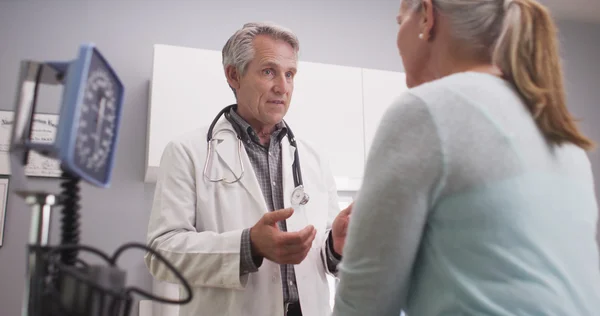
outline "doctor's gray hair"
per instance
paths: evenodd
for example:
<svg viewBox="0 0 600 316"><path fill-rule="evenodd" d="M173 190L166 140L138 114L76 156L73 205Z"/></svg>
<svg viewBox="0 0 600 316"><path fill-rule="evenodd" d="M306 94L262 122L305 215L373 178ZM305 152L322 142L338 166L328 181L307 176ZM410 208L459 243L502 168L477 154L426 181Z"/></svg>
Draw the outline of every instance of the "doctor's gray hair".
<svg viewBox="0 0 600 316"><path fill-rule="evenodd" d="M525 102L540 130L551 144L558 145L568 142L587 150L594 146L593 142L581 133L566 106L566 96L563 80L563 75L558 45L557 28L548 9L536 0L431 0L435 14L446 17L451 25L452 37L457 43L461 53L484 62L492 63L501 69L505 79L513 84ZM410 10L417 12L423 9L423 0L403 0Z"/></svg>
<svg viewBox="0 0 600 316"><path fill-rule="evenodd" d="M245 24L242 28L234 33L225 44L222 50L223 67L234 66L241 75L245 75L248 65L254 57L254 52L253 41L256 36L261 35L267 35L277 40L282 40L288 43L293 48L297 59L299 48L299 42L297 36L290 30L284 27L268 22L255 22Z"/></svg>

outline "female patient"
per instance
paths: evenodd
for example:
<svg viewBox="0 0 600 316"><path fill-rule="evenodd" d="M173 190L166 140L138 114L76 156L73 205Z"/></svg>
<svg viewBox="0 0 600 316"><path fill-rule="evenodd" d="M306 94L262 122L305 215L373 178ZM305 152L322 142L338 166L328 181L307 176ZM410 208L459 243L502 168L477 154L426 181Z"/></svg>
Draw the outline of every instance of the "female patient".
<svg viewBox="0 0 600 316"><path fill-rule="evenodd" d="M600 315L600 266L596 232L598 213L592 173L586 151L592 148L592 142L581 133L567 109L554 24L546 8L533 0L403 0L397 18L399 26L397 44L406 71L409 90L388 109L377 132L368 160L363 186L357 197L340 268L340 281L333 314L341 316L397 316L403 310L409 315Z"/></svg>

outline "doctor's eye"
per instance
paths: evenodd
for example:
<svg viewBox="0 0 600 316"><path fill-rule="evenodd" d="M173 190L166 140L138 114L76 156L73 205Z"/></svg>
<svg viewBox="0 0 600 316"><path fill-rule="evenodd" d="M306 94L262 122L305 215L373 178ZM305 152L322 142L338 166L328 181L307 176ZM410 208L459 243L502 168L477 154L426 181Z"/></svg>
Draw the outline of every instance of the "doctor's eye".
<svg viewBox="0 0 600 316"><path fill-rule="evenodd" d="M292 72L287 72L286 74L286 78L292 78L294 77L294 73Z"/></svg>
<svg viewBox="0 0 600 316"><path fill-rule="evenodd" d="M273 69L265 69L264 71L263 69L263 74L264 74L268 76L270 76L274 74L274 73Z"/></svg>

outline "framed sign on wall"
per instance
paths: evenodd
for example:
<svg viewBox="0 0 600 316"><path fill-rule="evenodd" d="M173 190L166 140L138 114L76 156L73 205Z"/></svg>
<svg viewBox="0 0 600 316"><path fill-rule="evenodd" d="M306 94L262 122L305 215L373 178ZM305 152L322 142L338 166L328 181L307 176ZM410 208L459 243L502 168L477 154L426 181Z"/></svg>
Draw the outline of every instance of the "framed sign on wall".
<svg viewBox="0 0 600 316"><path fill-rule="evenodd" d="M62 171L59 160L43 156L34 151L30 151L29 160L24 173L29 177L47 177L58 178L62 176ZM4 111L0 110L0 175L10 175L10 144L14 113L11 111ZM32 136L33 141L41 143L54 143L59 116L55 114L47 114L37 113L34 117Z"/></svg>

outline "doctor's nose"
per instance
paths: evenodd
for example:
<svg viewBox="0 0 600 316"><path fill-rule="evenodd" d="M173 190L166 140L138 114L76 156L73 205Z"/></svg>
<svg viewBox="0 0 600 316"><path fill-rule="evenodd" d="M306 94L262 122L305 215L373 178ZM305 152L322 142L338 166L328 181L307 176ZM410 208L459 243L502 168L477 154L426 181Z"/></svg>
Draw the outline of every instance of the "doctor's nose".
<svg viewBox="0 0 600 316"><path fill-rule="evenodd" d="M291 89L292 83L288 80L290 79L283 77L285 76L281 76L276 78L274 83L273 90L276 94L281 95L287 94Z"/></svg>

